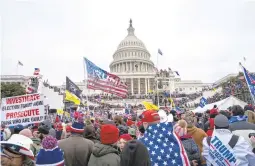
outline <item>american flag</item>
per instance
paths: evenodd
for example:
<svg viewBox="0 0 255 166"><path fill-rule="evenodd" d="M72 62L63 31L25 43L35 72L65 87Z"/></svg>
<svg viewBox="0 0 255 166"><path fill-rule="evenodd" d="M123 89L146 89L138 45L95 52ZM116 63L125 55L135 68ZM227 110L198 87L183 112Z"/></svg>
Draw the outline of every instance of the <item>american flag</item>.
<svg viewBox="0 0 255 166"><path fill-rule="evenodd" d="M26 89L26 93L29 94L33 93L35 91L35 87L31 86L33 85L28 85Z"/></svg>
<svg viewBox="0 0 255 166"><path fill-rule="evenodd" d="M172 165L181 166L190 166L190 164L186 153L184 147L183 147L181 142L177 136L173 131L173 127L172 123L162 123L150 125L146 130L144 136L140 139L144 144L147 148L149 152L152 164L152 166L168 166Z"/></svg>
<svg viewBox="0 0 255 166"><path fill-rule="evenodd" d="M34 73L34 75L39 75L40 71L40 69L39 68L35 68Z"/></svg>
<svg viewBox="0 0 255 166"><path fill-rule="evenodd" d="M252 97L253 99L254 101L255 99L255 76L250 74L246 69L246 68L242 66L243 68L243 72L248 86Z"/></svg>
<svg viewBox="0 0 255 166"><path fill-rule="evenodd" d="M127 88L128 88L126 84L121 81L119 77L104 70L100 68L90 61L88 59L84 58L86 68L87 76L87 88L90 89L97 90L101 90L107 93L113 94L117 96L125 98L127 96L128 92Z"/></svg>

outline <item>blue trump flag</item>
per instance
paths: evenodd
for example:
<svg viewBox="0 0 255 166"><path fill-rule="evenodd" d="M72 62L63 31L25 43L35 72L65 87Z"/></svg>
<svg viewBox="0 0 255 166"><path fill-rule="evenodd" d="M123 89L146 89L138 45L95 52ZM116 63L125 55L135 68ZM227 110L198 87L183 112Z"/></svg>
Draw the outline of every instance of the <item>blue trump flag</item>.
<svg viewBox="0 0 255 166"><path fill-rule="evenodd" d="M147 148L149 152L150 157L152 166L166 166L175 165L186 166L190 166L190 164L187 155L183 146L177 135L173 132L173 127L172 123L166 122L167 123L162 123L150 125L146 130L144 135L140 140Z"/></svg>
<svg viewBox="0 0 255 166"><path fill-rule="evenodd" d="M203 97L200 99L200 104L198 105L202 108L207 104L208 104L207 100Z"/></svg>
<svg viewBox="0 0 255 166"><path fill-rule="evenodd" d="M250 93L254 102L255 105L255 76L251 74L247 71L245 67L242 66L244 75L248 86L250 91Z"/></svg>

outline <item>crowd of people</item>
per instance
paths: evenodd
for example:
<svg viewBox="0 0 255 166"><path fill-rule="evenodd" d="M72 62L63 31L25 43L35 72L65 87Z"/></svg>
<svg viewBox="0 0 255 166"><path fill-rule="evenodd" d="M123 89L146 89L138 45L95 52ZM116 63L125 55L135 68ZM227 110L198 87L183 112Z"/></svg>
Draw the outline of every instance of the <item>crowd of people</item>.
<svg viewBox="0 0 255 166"><path fill-rule="evenodd" d="M52 122L48 119L39 124L9 126L1 125L1 166L35 166L33 165L69 166L152 166L156 165L161 166L167 165L200 166L209 166L213 165L218 166L225 165L252 166L255 162L255 115L254 110L251 105L247 105L245 108L235 105L226 110L219 110L216 105L212 109L205 112L195 114L190 111L183 112L179 114L174 111L158 110L160 111L144 110L141 115L133 114L108 114L108 116L100 117L94 115L93 112L84 112L74 111L72 122L64 121L64 123L58 115Z"/></svg>

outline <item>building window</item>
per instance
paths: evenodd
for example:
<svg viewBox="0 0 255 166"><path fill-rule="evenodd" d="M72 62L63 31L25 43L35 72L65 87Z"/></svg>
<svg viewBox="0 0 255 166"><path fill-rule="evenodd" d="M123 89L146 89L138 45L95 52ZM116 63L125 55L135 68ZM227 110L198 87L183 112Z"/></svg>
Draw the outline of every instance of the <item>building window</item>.
<svg viewBox="0 0 255 166"><path fill-rule="evenodd" d="M197 90L197 88L194 89Z"/></svg>
<svg viewBox="0 0 255 166"><path fill-rule="evenodd" d="M192 90L192 88L189 89Z"/></svg>

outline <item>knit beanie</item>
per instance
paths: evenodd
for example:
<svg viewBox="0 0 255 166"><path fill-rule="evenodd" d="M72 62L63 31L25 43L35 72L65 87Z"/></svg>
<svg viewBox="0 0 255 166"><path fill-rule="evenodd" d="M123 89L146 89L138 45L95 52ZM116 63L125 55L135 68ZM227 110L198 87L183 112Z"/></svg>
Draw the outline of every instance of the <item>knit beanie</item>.
<svg viewBox="0 0 255 166"><path fill-rule="evenodd" d="M84 123L76 122L74 122L71 127L72 131L71 129L71 132L76 133L82 134L84 131L84 125L85 127Z"/></svg>
<svg viewBox="0 0 255 166"><path fill-rule="evenodd" d="M122 139L126 141L129 141L133 139L129 134L124 134L120 136L119 139L119 140Z"/></svg>
<svg viewBox="0 0 255 166"><path fill-rule="evenodd" d="M121 160L120 165L123 166L149 166L151 165L150 156L149 158L149 153L146 146L144 144L137 140L132 140L128 142L127 143L124 147L120 156Z"/></svg>
<svg viewBox="0 0 255 166"><path fill-rule="evenodd" d="M24 129L20 131L19 134L23 135L29 138L33 138L33 137L32 133L30 129Z"/></svg>
<svg viewBox="0 0 255 166"><path fill-rule="evenodd" d="M40 149L40 150L37 156L36 163L37 166L53 165L56 166L64 166L64 154L62 150L57 146L57 139L51 136L46 136L42 141L42 147L44 148Z"/></svg>
<svg viewBox="0 0 255 166"><path fill-rule="evenodd" d="M51 124L50 120L46 119L48 120L43 121L38 128L39 133L45 134L45 135L49 134L50 129L52 128L52 124Z"/></svg>
<svg viewBox="0 0 255 166"><path fill-rule="evenodd" d="M102 125L101 129L100 134L101 143L104 144L113 144L117 142L119 137L119 131L117 127L113 125L109 124L105 124L107 125Z"/></svg>
<svg viewBox="0 0 255 166"><path fill-rule="evenodd" d="M175 133L180 137L181 137L187 134L187 122L183 120L179 120L178 123L175 124L174 129Z"/></svg>

